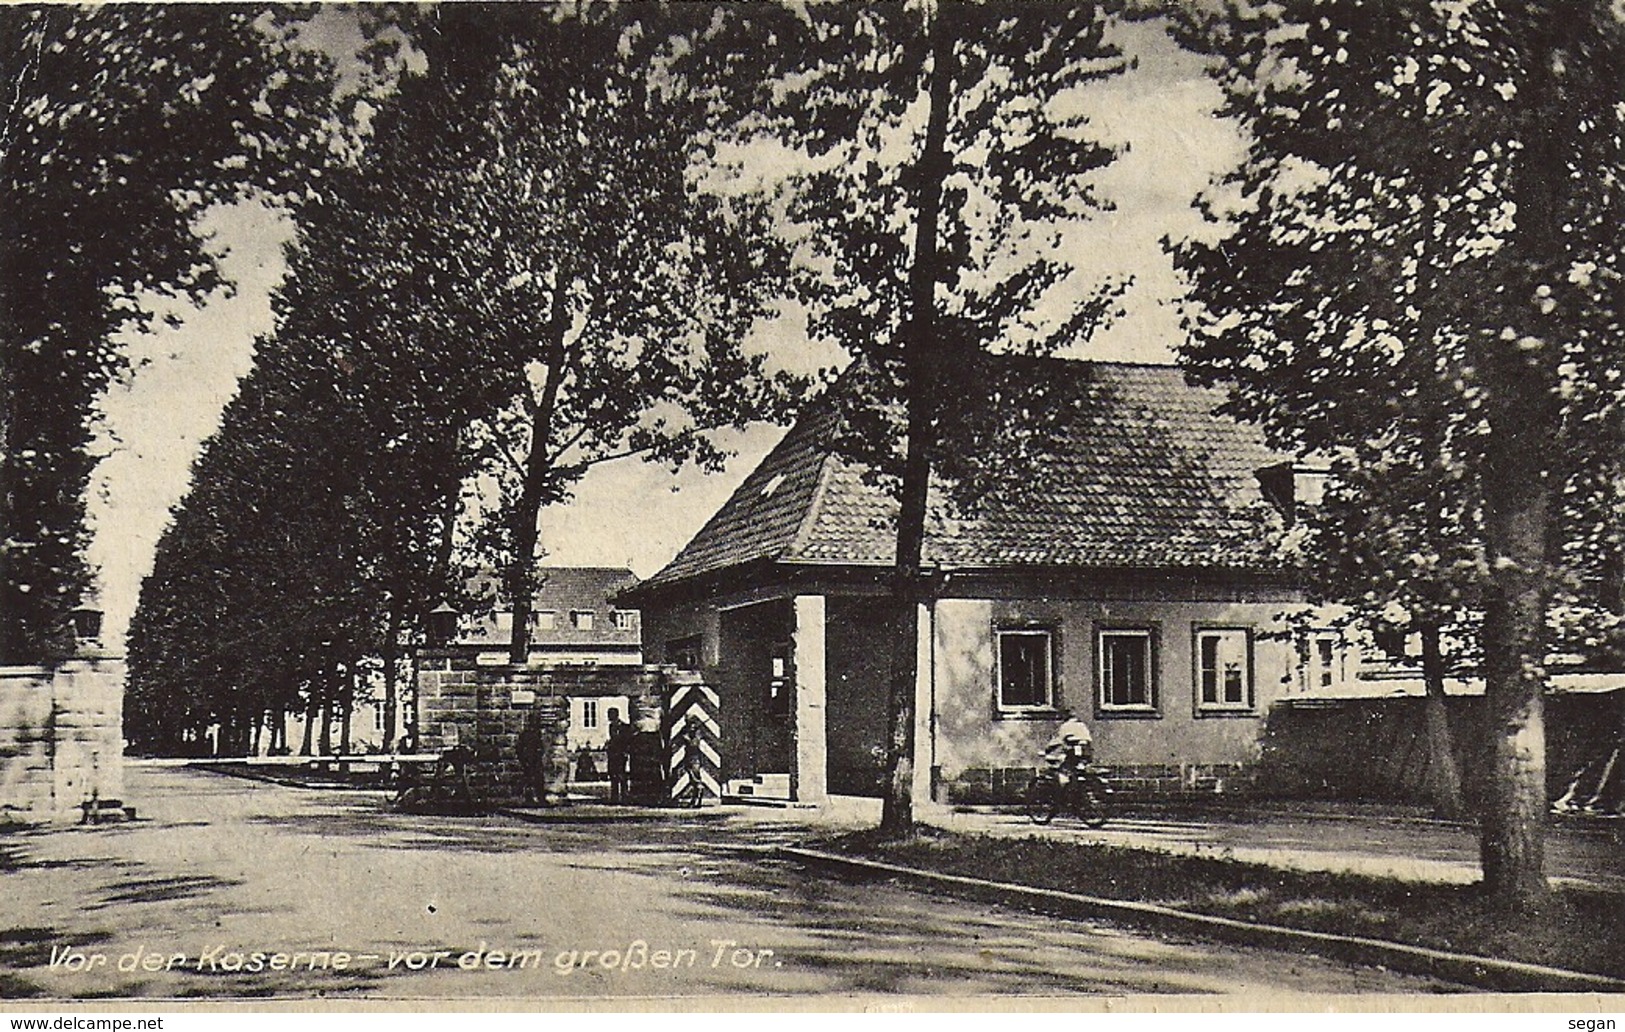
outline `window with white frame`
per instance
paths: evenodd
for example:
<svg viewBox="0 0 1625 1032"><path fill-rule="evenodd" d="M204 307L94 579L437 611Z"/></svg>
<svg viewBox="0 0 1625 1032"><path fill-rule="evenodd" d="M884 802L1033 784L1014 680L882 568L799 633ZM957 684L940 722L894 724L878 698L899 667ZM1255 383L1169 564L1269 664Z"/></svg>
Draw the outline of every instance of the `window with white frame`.
<svg viewBox="0 0 1625 1032"><path fill-rule="evenodd" d="M1197 628L1194 635L1194 647L1198 711L1212 712L1235 711L1250 712L1254 705L1251 634L1246 628Z"/></svg>
<svg viewBox="0 0 1625 1032"><path fill-rule="evenodd" d="M537 629L548 630L557 629L557 611L545 610L532 612L532 620Z"/></svg>
<svg viewBox="0 0 1625 1032"><path fill-rule="evenodd" d="M589 729L597 728L599 723L598 700L590 698L582 700L582 727Z"/></svg>
<svg viewBox="0 0 1625 1032"><path fill-rule="evenodd" d="M1050 630L1041 628L1010 628L996 630L997 657L996 684L998 710L1005 712L1028 712L1054 709L1054 693L1053 635Z"/></svg>
<svg viewBox="0 0 1625 1032"><path fill-rule="evenodd" d="M1099 710L1104 713L1112 712L1155 714L1157 710L1157 643L1154 629L1149 627L1102 628L1097 631L1096 665Z"/></svg>
<svg viewBox="0 0 1625 1032"><path fill-rule="evenodd" d="M594 615L593 611L576 610L571 612L572 625L576 630L591 631L594 627Z"/></svg>
<svg viewBox="0 0 1625 1032"><path fill-rule="evenodd" d="M613 610L612 615L612 623L615 630L627 631L632 630L634 625L634 612L630 610Z"/></svg>

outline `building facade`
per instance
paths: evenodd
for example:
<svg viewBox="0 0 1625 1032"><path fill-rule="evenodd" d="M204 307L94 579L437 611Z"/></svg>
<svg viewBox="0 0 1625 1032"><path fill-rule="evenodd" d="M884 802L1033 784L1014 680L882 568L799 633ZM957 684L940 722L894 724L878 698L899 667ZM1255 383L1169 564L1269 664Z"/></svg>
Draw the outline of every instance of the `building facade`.
<svg viewBox="0 0 1625 1032"><path fill-rule="evenodd" d="M915 798L962 802L1008 800L1027 786L1043 745L1068 710L1090 723L1098 756L1122 786L1152 792L1221 792L1244 788L1256 762L1264 713L1302 678L1301 648L1283 617L1301 601L1296 572L1281 562L1273 543L1281 515L1262 490L1259 473L1281 462L1250 429L1215 414L1217 393L1188 386L1172 367L1011 359L1000 374L1040 379L1065 421L1021 483L962 511L934 498L924 555L934 588L920 610L915 691ZM620 598L643 609L645 650L653 660L701 672L720 694L724 777L736 786L815 802L830 793L878 795L884 760L889 664L896 625L888 595L895 504L831 448L833 411L815 405L668 566Z"/></svg>

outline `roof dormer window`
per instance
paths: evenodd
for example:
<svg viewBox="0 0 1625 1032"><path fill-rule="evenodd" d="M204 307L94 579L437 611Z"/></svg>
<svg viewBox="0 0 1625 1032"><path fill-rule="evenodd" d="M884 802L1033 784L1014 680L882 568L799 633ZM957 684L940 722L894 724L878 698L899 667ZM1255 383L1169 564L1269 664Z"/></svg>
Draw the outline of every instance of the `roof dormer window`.
<svg viewBox="0 0 1625 1032"><path fill-rule="evenodd" d="M1298 461L1280 463L1258 469L1255 474L1264 498L1281 513L1288 527L1294 525L1303 509L1317 507L1323 502L1326 485L1331 473L1328 467Z"/></svg>

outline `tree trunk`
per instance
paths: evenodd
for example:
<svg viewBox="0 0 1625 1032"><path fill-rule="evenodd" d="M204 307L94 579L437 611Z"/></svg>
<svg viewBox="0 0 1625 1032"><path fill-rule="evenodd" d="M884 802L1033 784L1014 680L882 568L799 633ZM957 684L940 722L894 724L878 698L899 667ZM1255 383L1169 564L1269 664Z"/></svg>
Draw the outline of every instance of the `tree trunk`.
<svg viewBox="0 0 1625 1032"><path fill-rule="evenodd" d="M352 741L351 737L355 692L354 678L353 674L347 679L343 695L340 701L340 729L339 754L350 755Z"/></svg>
<svg viewBox="0 0 1625 1032"><path fill-rule="evenodd" d="M529 660L530 622L533 609L533 594L536 588L536 547L539 537L537 522L541 505L540 482L533 480L529 473L539 452L546 449L537 432L533 432L532 444L526 477L512 527L513 547L505 580L512 610L512 626L509 645L509 663L520 666Z"/></svg>
<svg viewBox="0 0 1625 1032"><path fill-rule="evenodd" d="M320 756L333 756L333 747L332 732L334 703L333 694L330 686L322 702L320 717L319 742ZM333 672L329 671L326 676L331 677Z"/></svg>
<svg viewBox="0 0 1625 1032"><path fill-rule="evenodd" d="M12 425L14 409L12 386L11 353L14 341L0 338L0 585L13 585L11 550L4 543L13 539L15 532L14 522ZM19 662L17 629L14 615L0 613L0 665ZM10 261L0 260L0 299L6 303L3 310L9 318L10 308Z"/></svg>
<svg viewBox="0 0 1625 1032"><path fill-rule="evenodd" d="M1486 406L1490 430L1484 472L1484 533L1489 576L1485 589L1483 635L1486 716L1483 751L1487 764L1481 831L1481 851L1485 889L1505 910L1520 910L1538 902L1549 892L1544 872L1544 828L1548 806L1545 778L1545 736L1543 703L1546 620L1550 591L1546 562L1549 551L1551 489L1544 463L1545 450L1557 435L1552 397L1539 370L1514 344L1502 343L1485 361Z"/></svg>
<svg viewBox="0 0 1625 1032"><path fill-rule="evenodd" d="M397 709L400 645L399 639L401 630L400 605L397 597L392 603L387 617L386 636L383 649L383 668L382 733L381 751L386 754L391 753L395 738L398 716Z"/></svg>
<svg viewBox="0 0 1625 1032"><path fill-rule="evenodd" d="M460 480L453 484L444 501L444 507L441 513L441 522L439 538L436 543L433 561L433 573L436 582L443 587L450 585L452 578L452 560L455 544L455 530L461 506L462 484ZM422 599L421 603L425 611L434 607L439 600Z"/></svg>
<svg viewBox="0 0 1625 1032"><path fill-rule="evenodd" d="M947 120L952 96L954 34L947 23L948 5L941 6L930 18L929 108L925 135L917 167L917 215L913 261L909 271L909 308L904 325L904 389L907 412L907 437L896 538L896 552L892 596L897 628L892 645L888 699L888 769L881 824L882 832L895 836L911 833L914 822L913 798L919 610L925 594L922 578L924 531L935 438L942 342L938 338L934 294L939 278L938 229L943 183L952 167L946 153Z"/></svg>
<svg viewBox="0 0 1625 1032"><path fill-rule="evenodd" d="M1452 820L1460 819L1467 813L1462 799L1460 775L1455 756L1453 739L1447 711L1444 681L1445 671L1440 639L1440 629L1436 624L1421 628L1423 673L1426 687L1425 721L1428 750L1428 792L1435 816Z"/></svg>
<svg viewBox="0 0 1625 1032"><path fill-rule="evenodd" d="M313 682L310 689L311 693L307 703L300 755L305 756L312 755L313 736L319 713L319 697Z"/></svg>
<svg viewBox="0 0 1625 1032"><path fill-rule="evenodd" d="M512 520L513 548L507 578L513 616L508 662L515 665L525 664L529 660L530 624L535 586L536 547L539 539L538 522L545 495L552 458L550 446L552 417L562 383L570 318L567 301L568 277L562 270L556 276L552 294L545 352L549 371L542 396L531 409L532 427L530 447L526 458L520 497Z"/></svg>
<svg viewBox="0 0 1625 1032"><path fill-rule="evenodd" d="M1542 668L1546 598L1542 565L1547 514L1547 490L1538 480L1515 484L1497 477L1490 487L1486 527L1492 573L1484 620L1488 771L1481 838L1484 885L1493 897L1511 908L1523 907L1544 897L1548 888L1544 874L1544 825L1547 812Z"/></svg>
<svg viewBox="0 0 1625 1032"><path fill-rule="evenodd" d="M1486 557L1490 571L1485 593L1483 635L1488 773L1480 838L1485 890L1506 910L1519 910L1539 902L1550 891L1544 874L1544 828L1547 810L1543 689L1552 503L1555 473L1551 451L1563 439L1555 373L1562 354L1562 321L1547 316L1540 289L1561 277L1566 263L1564 223L1570 179L1567 159L1576 116L1564 94L1573 33L1590 22L1589 8L1572 12L1551 11L1533 25L1527 37L1528 84L1519 126L1524 153L1511 181L1517 219L1503 292L1510 306L1504 324L1514 331L1483 341L1480 364L1488 434L1482 471Z"/></svg>

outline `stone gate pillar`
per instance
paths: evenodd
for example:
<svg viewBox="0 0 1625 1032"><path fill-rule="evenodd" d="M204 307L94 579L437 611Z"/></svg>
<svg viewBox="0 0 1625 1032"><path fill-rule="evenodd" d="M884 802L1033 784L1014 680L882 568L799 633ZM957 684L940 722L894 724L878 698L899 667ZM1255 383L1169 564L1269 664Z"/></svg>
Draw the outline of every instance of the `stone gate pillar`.
<svg viewBox="0 0 1625 1032"><path fill-rule="evenodd" d="M790 788L791 799L804 803L823 803L827 798L827 737L825 624L826 612L825 597L821 595L800 595L794 599L792 643L795 681L793 695L795 721L794 725Z"/></svg>

